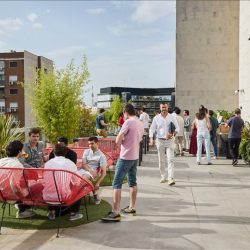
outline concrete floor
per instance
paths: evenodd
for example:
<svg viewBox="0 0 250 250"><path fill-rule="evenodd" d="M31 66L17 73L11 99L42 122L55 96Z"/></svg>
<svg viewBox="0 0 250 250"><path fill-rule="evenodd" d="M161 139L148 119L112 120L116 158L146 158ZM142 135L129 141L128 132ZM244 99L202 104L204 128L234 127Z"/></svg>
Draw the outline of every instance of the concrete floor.
<svg viewBox="0 0 250 250"><path fill-rule="evenodd" d="M55 230L29 230L25 231L3 228L0 238L0 248L9 249L112 249L168 249L172 250L187 249L227 249L250 249L250 168L241 161L237 167L233 167L230 160L223 158L212 160L213 165L209 166L204 163L196 166L196 158L189 155L175 157L175 174L176 186L170 187L165 183L159 183L160 177L158 166L158 159L155 149L150 148L150 152L143 156L142 166L138 167L138 181L137 216L122 216L122 221L115 223L104 223L99 221L78 227L60 230L61 234L60 238L56 238ZM106 200L112 202L112 188L102 188L101 197ZM128 206L128 186L124 185L122 196L122 207Z"/></svg>

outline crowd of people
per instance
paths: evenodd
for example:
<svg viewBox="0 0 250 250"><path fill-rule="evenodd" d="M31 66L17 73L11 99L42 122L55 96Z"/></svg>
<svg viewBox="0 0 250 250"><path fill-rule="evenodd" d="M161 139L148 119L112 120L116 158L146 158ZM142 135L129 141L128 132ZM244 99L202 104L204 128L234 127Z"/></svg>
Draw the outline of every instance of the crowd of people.
<svg viewBox="0 0 250 250"><path fill-rule="evenodd" d="M210 148L211 142L213 146L213 159L217 159L217 154L216 131L218 127L218 122L212 110L208 110L201 104L193 122L191 122L188 110L184 110L182 118L180 108L175 107L173 115L168 112L168 106L165 102L160 105L160 112L156 113L149 127L150 118L145 109L140 110L138 118L133 105L127 104L119 118L119 133L116 139L117 146L121 148L120 155L115 168L115 173L112 185L113 187L113 208L111 212L101 218L104 221L117 221L121 220L121 213L132 215L136 215L135 205L137 193L137 166L139 155L139 144L142 139L144 133L149 133L150 144L157 147L159 162L159 168L161 177L160 182L163 183L167 182L171 186L176 184L174 177L174 157L179 155L184 156L186 152L196 156L196 163L200 166L202 158L202 154L206 154L205 158L208 165L211 165ZM106 174L106 168L107 164L105 155L98 149L98 138L94 136L88 139L89 149L85 150L82 159L82 167L77 170L77 156L75 152L68 148L68 141L66 137L60 137L52 152L47 156L43 155L44 143L39 141L40 135L40 130L34 128L29 131L29 140L23 144L19 141L10 142L6 149L7 157L0 160L0 167L37 168L41 168L43 161L45 169L59 169L68 170L76 173L85 179L91 181L97 177L93 192L95 204L98 205L101 201L98 192L100 185ZM236 109L234 115L227 122L226 126L230 127L228 140L233 166L237 166L238 150L241 139L241 132L244 122L240 117L241 109ZM120 209L121 196L121 190L124 179L127 174L130 199L128 206L124 208ZM30 210L30 206L20 203L16 207L18 210L15 218L22 218L31 217L35 215L34 211ZM104 114L105 110L101 109L96 121L98 134L107 137L107 133L104 127L110 124L104 122ZM51 176L47 177L45 174L44 178L45 182L43 192L44 199L49 200L55 200L56 193L51 190L51 186L49 185ZM69 220L74 220L81 219L83 215L78 213L81 203L81 199L68 209L69 216ZM48 218L53 220L58 213L56 204L49 204ZM69 182L63 191L68 192L70 188ZM101 175L98 174L98 168L102 168Z"/></svg>

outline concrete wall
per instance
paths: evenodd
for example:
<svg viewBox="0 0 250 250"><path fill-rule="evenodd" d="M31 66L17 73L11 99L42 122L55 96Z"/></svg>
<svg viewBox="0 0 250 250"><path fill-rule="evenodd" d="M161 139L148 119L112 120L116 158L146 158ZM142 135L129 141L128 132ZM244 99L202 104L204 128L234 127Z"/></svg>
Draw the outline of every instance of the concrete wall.
<svg viewBox="0 0 250 250"><path fill-rule="evenodd" d="M176 33L176 105L182 109L189 109L191 117L193 118L201 103L209 109L216 111L219 109L224 109L230 111L234 110L238 105L239 95L233 92L239 87L239 1L230 1L220 0L216 1L192 0L185 0L181 1L176 1L177 22Z"/></svg>
<svg viewBox="0 0 250 250"><path fill-rule="evenodd" d="M240 50L239 56L240 54L239 65L239 89L243 89L245 91L239 93L239 104L242 108L242 118L245 120L250 121L250 41L248 40L250 37L250 2L248 1L240 1L240 47L239 52Z"/></svg>

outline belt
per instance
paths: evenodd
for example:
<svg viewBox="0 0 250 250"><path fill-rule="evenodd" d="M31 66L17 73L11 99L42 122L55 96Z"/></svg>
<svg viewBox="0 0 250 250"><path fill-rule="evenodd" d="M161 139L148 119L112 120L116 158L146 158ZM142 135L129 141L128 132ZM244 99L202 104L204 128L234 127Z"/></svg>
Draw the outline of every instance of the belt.
<svg viewBox="0 0 250 250"><path fill-rule="evenodd" d="M157 139L164 140L168 140L165 138L159 138Z"/></svg>

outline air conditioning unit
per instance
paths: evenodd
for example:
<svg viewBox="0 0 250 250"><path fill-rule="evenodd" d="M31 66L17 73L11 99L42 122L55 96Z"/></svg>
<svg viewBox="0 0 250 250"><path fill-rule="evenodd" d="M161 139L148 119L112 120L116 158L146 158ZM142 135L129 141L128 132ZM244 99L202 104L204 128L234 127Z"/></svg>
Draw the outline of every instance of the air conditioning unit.
<svg viewBox="0 0 250 250"><path fill-rule="evenodd" d="M17 112L17 108L16 107L12 107L11 110L11 112Z"/></svg>
<svg viewBox="0 0 250 250"><path fill-rule="evenodd" d="M7 113L10 113L11 112L11 108L7 108Z"/></svg>
<svg viewBox="0 0 250 250"><path fill-rule="evenodd" d="M11 81L10 80L9 85L14 85L14 83L15 82Z"/></svg>

